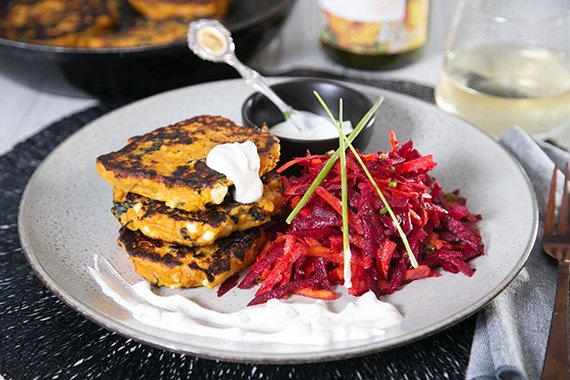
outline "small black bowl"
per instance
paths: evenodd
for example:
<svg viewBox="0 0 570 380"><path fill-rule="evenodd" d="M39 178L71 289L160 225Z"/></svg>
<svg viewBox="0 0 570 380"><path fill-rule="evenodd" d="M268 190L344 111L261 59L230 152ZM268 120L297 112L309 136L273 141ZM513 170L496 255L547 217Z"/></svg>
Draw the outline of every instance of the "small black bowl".
<svg viewBox="0 0 570 380"><path fill-rule="evenodd" d="M334 116L338 116L339 106L339 99L343 98L343 119L351 121L354 128L374 103L366 96L357 90L334 81L322 79L300 79L279 83L271 87L285 102L297 110L307 111L328 117L326 113L312 92L317 91L331 110ZM253 127L261 127L265 123L270 127L284 121L283 115L273 103L260 93L255 93L244 101L242 108L242 118L244 126ZM281 142L281 163L296 157L306 156L308 150L313 154L322 154L328 151L337 149L339 145L337 138L303 140L281 137L277 135ZM359 149L364 149L372 134L375 117L372 117L354 141L353 145Z"/></svg>

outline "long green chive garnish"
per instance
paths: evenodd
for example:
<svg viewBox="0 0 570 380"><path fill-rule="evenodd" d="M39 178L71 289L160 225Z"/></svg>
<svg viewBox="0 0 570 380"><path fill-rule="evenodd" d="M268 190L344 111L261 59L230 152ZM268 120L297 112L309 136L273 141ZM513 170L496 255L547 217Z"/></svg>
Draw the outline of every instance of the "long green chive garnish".
<svg viewBox="0 0 570 380"><path fill-rule="evenodd" d="M346 138L342 132L342 127L339 135L340 157L341 185L342 222L344 269L344 273L349 275L345 276L344 283L345 287L348 288L352 287L350 272L351 273L350 267L351 257L349 238L348 200L347 193L346 153ZM343 107L342 98L339 101L339 122L342 126L343 114Z"/></svg>
<svg viewBox="0 0 570 380"><path fill-rule="evenodd" d="M411 250L408 240L399 223L393 211L382 192L358 153L352 145L350 140L349 142L342 131L342 124L338 124L327 105L317 92L314 90L314 94L323 107L333 123L339 131L340 137L351 150L374 188L384 205L390 215L408 254L410 262L415 269L419 266Z"/></svg>
<svg viewBox="0 0 570 380"><path fill-rule="evenodd" d="M286 221L288 225L305 205L314 192L316 188L324 179L328 174L339 157L340 155L340 146L333 155L329 159L321 171L312 183L299 202L287 218ZM350 144L358 135L373 116L380 105L383 102L384 98L380 97L363 117L347 139Z"/></svg>

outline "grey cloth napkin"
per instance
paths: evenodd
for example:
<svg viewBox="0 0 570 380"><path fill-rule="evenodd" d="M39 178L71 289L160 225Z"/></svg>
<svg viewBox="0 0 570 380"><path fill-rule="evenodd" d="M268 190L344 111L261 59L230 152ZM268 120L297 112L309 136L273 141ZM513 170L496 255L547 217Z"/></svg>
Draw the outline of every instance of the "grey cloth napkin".
<svg viewBox="0 0 570 380"><path fill-rule="evenodd" d="M550 180L555 161L561 168L570 158L570 154L544 142L536 141L518 127L513 127L501 140L502 145L514 155L525 169L531 181L537 196L540 217L539 234L527 263L520 273L506 289L478 314L476 327L467 374L467 379L527 379L531 380L540 379L547 341L555 292L556 266L542 251L541 244L544 217L547 201ZM559 176L559 197L561 193L562 181ZM561 374L561 380L568 377Z"/></svg>

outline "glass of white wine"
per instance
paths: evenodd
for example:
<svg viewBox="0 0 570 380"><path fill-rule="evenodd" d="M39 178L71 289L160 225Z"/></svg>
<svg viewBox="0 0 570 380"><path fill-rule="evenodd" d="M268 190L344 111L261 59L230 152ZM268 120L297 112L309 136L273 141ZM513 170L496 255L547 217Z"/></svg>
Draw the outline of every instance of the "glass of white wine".
<svg viewBox="0 0 570 380"><path fill-rule="evenodd" d="M559 128L570 127L570 8L568 0L459 0L448 38L444 65L439 82L435 90L436 102L441 109L464 118L495 137L499 137L514 124L536 136L546 136Z"/></svg>

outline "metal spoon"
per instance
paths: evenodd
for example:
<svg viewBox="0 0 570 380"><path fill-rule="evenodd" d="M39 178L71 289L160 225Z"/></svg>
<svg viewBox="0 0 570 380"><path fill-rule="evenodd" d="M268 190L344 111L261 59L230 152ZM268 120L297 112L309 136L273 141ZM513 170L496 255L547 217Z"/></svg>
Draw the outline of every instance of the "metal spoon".
<svg viewBox="0 0 570 380"><path fill-rule="evenodd" d="M201 19L190 24L187 39L188 46L196 55L205 60L216 62L224 62L235 68L245 81L267 97L271 102L275 104L287 120L293 121L290 119L295 115L295 122L291 123L300 130L302 129L299 125L299 111L297 111L287 104L272 90L263 77L258 72L243 64L235 55L235 46L231 34L220 22L210 19Z"/></svg>

